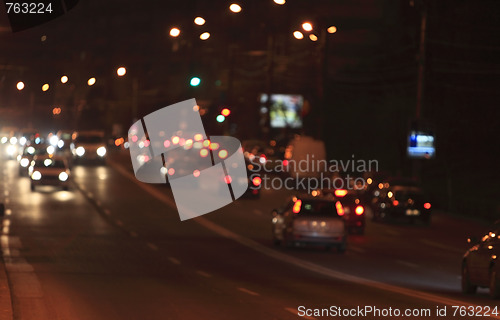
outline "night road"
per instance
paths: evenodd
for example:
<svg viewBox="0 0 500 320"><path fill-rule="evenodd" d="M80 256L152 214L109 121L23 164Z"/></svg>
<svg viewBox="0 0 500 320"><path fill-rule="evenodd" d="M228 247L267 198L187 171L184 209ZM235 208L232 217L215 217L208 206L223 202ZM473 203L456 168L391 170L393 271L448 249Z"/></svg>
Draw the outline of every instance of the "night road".
<svg viewBox="0 0 500 320"><path fill-rule="evenodd" d="M274 319L298 319L299 307L308 309L338 307L343 309L368 306L424 312L447 306L448 318L454 320L452 306L495 306L484 291L474 297L460 294L460 260L466 245L463 234L484 229L473 222L452 219L445 214L436 213L431 227L374 223L368 220L366 235L349 235L347 253L326 252L321 248L295 248L273 247L270 232L271 208L279 206L286 195L285 191L263 190L261 200L241 199L211 214L192 220L180 222L168 187L142 184L134 179L129 166L122 155L106 166L76 166L70 191L61 191L49 186L30 191L28 177L17 177L16 161L5 161L1 169L1 199L6 204L7 214L3 222L1 245L11 291L15 319Z"/></svg>

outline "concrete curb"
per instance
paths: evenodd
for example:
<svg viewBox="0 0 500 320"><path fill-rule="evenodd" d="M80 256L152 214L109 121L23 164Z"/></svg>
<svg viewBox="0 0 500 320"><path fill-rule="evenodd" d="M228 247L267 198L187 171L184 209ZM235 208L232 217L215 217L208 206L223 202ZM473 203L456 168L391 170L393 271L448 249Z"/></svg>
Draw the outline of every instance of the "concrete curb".
<svg viewBox="0 0 500 320"><path fill-rule="evenodd" d="M13 320L13 316L12 303L10 288L6 272L5 265L3 260L0 255L0 319L5 320Z"/></svg>

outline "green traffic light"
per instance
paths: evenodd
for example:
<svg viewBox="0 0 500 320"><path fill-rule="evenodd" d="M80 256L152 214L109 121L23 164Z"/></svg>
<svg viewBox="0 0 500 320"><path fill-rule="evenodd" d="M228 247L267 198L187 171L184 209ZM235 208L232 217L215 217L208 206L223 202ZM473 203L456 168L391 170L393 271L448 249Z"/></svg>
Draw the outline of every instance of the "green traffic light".
<svg viewBox="0 0 500 320"><path fill-rule="evenodd" d="M223 115L218 115L216 118L217 122L221 123L225 121L225 116Z"/></svg>
<svg viewBox="0 0 500 320"><path fill-rule="evenodd" d="M197 77L192 77L190 81L190 85L194 87L200 85L201 81L201 79Z"/></svg>

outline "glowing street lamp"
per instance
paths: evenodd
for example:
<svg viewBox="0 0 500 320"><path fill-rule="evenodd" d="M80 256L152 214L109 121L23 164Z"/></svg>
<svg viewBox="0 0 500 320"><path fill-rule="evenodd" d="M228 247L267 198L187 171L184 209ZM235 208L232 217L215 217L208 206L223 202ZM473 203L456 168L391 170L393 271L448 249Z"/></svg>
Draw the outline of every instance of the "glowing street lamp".
<svg viewBox="0 0 500 320"><path fill-rule="evenodd" d="M49 83L48 85L47 83L42 86L42 91L48 91L49 87Z"/></svg>
<svg viewBox="0 0 500 320"><path fill-rule="evenodd" d="M16 86L16 87L19 91L23 90L25 86L23 82L21 81L19 81Z"/></svg>
<svg viewBox="0 0 500 320"><path fill-rule="evenodd" d="M91 86L95 84L96 83L96 79L93 77L87 80L89 81L87 82L89 86Z"/></svg>
<svg viewBox="0 0 500 320"><path fill-rule="evenodd" d="M311 23L309 22L304 22L302 25L303 30L309 32L313 30L313 27Z"/></svg>
<svg viewBox="0 0 500 320"><path fill-rule="evenodd" d="M200 26L205 24L205 19L201 17L196 17L194 20L194 22L195 24Z"/></svg>
<svg viewBox="0 0 500 320"><path fill-rule="evenodd" d="M201 34L200 37L201 40L206 40L210 37L210 33L209 32L205 32Z"/></svg>
<svg viewBox="0 0 500 320"><path fill-rule="evenodd" d="M310 34L309 37L311 41L317 41L318 39L318 37L314 34Z"/></svg>
<svg viewBox="0 0 500 320"><path fill-rule="evenodd" d="M63 84L68 82L68 77L64 75L65 76L62 76L60 80Z"/></svg>
<svg viewBox="0 0 500 320"><path fill-rule="evenodd" d="M334 26L330 26L327 30L328 33L332 34L336 32L337 32L337 28Z"/></svg>
<svg viewBox="0 0 500 320"><path fill-rule="evenodd" d="M125 67L119 67L116 72L119 77L120 75L120 77L125 75L127 71Z"/></svg>
<svg viewBox="0 0 500 320"><path fill-rule="evenodd" d="M279 5L284 5L286 2L286 0L274 0L275 3Z"/></svg>
<svg viewBox="0 0 500 320"><path fill-rule="evenodd" d="M293 34L293 35L296 39L300 39L299 40L304 38L304 36L302 32L298 31L294 31Z"/></svg>
<svg viewBox="0 0 500 320"><path fill-rule="evenodd" d="M238 13L242 11L242 10L241 6L235 3L234 3L229 6L230 11L232 11L234 13Z"/></svg>
<svg viewBox="0 0 500 320"><path fill-rule="evenodd" d="M169 35L173 37L177 37L179 36L181 31L177 28L175 27L171 29L169 34L171 34Z"/></svg>

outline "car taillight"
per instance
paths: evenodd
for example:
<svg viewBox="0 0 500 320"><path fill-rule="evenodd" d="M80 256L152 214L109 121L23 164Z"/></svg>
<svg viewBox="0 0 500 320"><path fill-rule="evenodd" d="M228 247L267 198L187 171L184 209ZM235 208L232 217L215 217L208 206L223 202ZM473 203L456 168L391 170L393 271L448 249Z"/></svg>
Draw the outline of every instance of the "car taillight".
<svg viewBox="0 0 500 320"><path fill-rule="evenodd" d="M335 195L335 196L339 197L343 197L348 193L347 190L343 189L337 189L337 191L336 189L334 193Z"/></svg>
<svg viewBox="0 0 500 320"><path fill-rule="evenodd" d="M340 201L337 201L335 205L336 205L337 212L339 216L343 216L344 214L344 210L342 204L341 205Z"/></svg>
<svg viewBox="0 0 500 320"><path fill-rule="evenodd" d="M363 206L359 205L358 205L355 210L355 213L358 215L362 215L364 213L364 209Z"/></svg>
<svg viewBox="0 0 500 320"><path fill-rule="evenodd" d="M293 208L293 213L299 213L301 209L301 205L302 201L300 200L298 200L294 203Z"/></svg>
<svg viewBox="0 0 500 320"><path fill-rule="evenodd" d="M395 200L393 202L393 206L398 206L399 205L399 201Z"/></svg>
<svg viewBox="0 0 500 320"><path fill-rule="evenodd" d="M260 177L255 177L252 179L252 183L255 185L253 186L259 186L261 184L262 180Z"/></svg>
<svg viewBox="0 0 500 320"><path fill-rule="evenodd" d="M430 209L431 208L431 204L427 202L427 203L424 204L424 208L426 209Z"/></svg>

